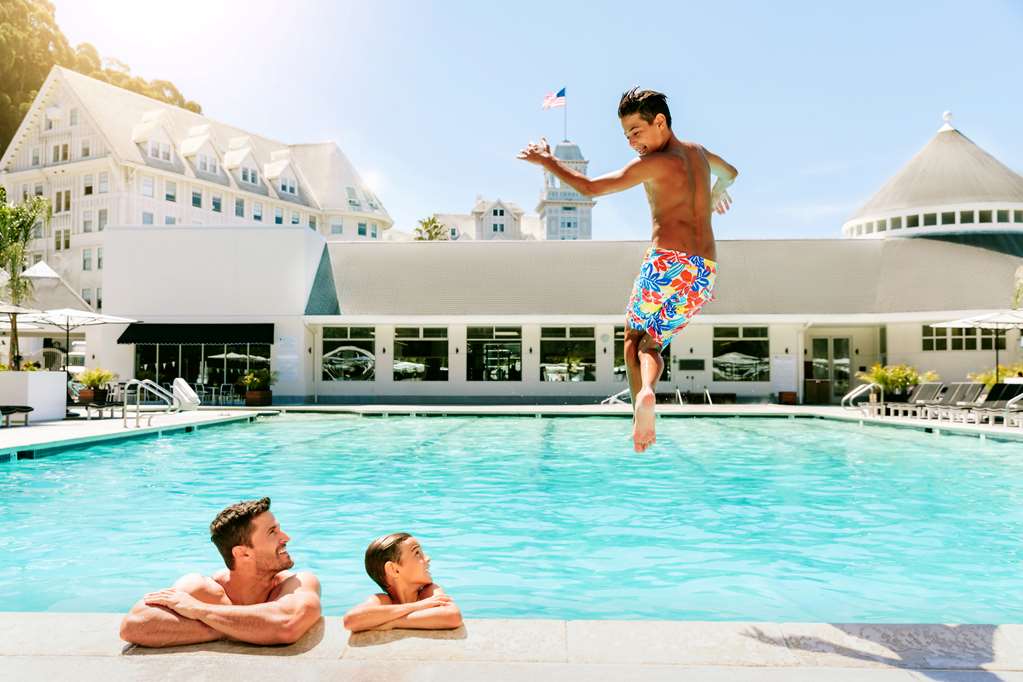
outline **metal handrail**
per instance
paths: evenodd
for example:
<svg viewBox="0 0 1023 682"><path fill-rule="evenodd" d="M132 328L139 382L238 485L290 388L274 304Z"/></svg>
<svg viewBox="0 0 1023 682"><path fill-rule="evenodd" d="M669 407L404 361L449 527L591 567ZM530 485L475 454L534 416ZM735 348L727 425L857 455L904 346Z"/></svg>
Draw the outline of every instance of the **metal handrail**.
<svg viewBox="0 0 1023 682"><path fill-rule="evenodd" d="M630 389L625 389L604 399L600 403L601 405L624 404L626 403L623 399L626 395L630 395Z"/></svg>
<svg viewBox="0 0 1023 682"><path fill-rule="evenodd" d="M128 427L128 417L129 395L133 386L138 387L135 391L135 428L139 428L141 424L141 398L144 391L148 392L164 402L168 407L162 412L169 414L180 410L180 402L178 398L151 380L142 380L132 379L125 384L123 390L123 405L122 416L124 429ZM150 412L147 417L147 426L151 426L153 413Z"/></svg>
<svg viewBox="0 0 1023 682"><path fill-rule="evenodd" d="M1003 419L1006 426L1008 425L1008 420L1009 414L1013 407L1023 399L1023 393L1020 394L1006 402Z"/></svg>
<svg viewBox="0 0 1023 682"><path fill-rule="evenodd" d="M858 410L857 406L853 405L851 401L865 393L871 391L875 388L880 389L881 401L882 406L884 402L884 391L883 387L876 383L866 383L858 386L844 395L840 402L840 406L845 409L852 410Z"/></svg>

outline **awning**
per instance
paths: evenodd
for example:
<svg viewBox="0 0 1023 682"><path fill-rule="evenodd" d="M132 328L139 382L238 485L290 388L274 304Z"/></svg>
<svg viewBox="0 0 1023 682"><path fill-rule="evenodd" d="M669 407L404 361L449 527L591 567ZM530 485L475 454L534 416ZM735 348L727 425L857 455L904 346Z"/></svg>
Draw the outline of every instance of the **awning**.
<svg viewBox="0 0 1023 682"><path fill-rule="evenodd" d="M236 324L177 324L155 323L131 323L118 339L118 344L274 344L274 325L270 323Z"/></svg>

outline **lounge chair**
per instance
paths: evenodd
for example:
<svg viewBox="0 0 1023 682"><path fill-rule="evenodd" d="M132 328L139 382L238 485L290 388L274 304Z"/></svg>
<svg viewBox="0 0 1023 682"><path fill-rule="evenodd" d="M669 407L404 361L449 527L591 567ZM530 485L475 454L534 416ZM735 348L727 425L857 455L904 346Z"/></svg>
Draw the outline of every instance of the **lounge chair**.
<svg viewBox="0 0 1023 682"><path fill-rule="evenodd" d="M121 410L121 418L124 419L124 414L125 406L123 402L106 401L101 403L97 402L91 402L84 405L86 412L86 416L87 420L91 420L93 411L97 412L98 418L102 419L105 411L109 410L110 418L114 418L116 410Z"/></svg>
<svg viewBox="0 0 1023 682"><path fill-rule="evenodd" d="M916 386L909 397L906 402L900 402L886 403L890 416L903 416L903 412L908 417L910 412L916 410L925 403L936 401L941 391L943 384L939 382L925 382Z"/></svg>
<svg viewBox="0 0 1023 682"><path fill-rule="evenodd" d="M29 414L34 411L34 408L29 406L0 406L0 414L3 418L4 426L9 428L12 416L21 415L23 416L23 425L27 427L28 423Z"/></svg>
<svg viewBox="0 0 1023 682"><path fill-rule="evenodd" d="M940 400L925 404L918 412L921 419L940 419L942 409L975 405L978 398L984 387L984 383L976 382L952 383L949 388L942 396Z"/></svg>
<svg viewBox="0 0 1023 682"><path fill-rule="evenodd" d="M987 423L995 426L998 419L1003 419L1007 424L1009 414L1023 410L1023 406L1018 399L1023 393L1023 384L1015 383L1011 384L1003 384L1005 388L996 401L987 401L982 405L971 410L969 414L965 416L964 421L968 421L972 418L976 424Z"/></svg>

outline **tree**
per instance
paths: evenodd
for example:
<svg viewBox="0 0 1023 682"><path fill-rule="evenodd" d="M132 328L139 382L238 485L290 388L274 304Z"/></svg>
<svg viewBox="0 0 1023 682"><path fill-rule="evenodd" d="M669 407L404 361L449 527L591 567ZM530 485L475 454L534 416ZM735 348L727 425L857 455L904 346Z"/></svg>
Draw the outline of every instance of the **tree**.
<svg viewBox="0 0 1023 682"><path fill-rule="evenodd" d="M60 65L83 74L201 114L201 106L185 98L172 83L164 80L149 81L131 76L129 66L115 59L102 59L95 47L85 42L72 48L56 22L54 5L48 0L1 0L0 5L0 150L5 150L53 66Z"/></svg>
<svg viewBox="0 0 1023 682"><path fill-rule="evenodd" d="M0 187L0 266L9 274L6 286L8 296L11 304L20 305L32 294L32 281L22 276L25 266L27 249L33 238L33 232L37 223L47 224L51 216L51 208L48 200L42 197L34 196L16 205L8 205L5 188ZM10 314L11 337L10 360L10 367L15 370L20 369L20 356L16 314Z"/></svg>
<svg viewBox="0 0 1023 682"><path fill-rule="evenodd" d="M448 239L448 229L438 221L436 214L427 218L421 219L418 226L415 231L415 240L420 241L439 241Z"/></svg>

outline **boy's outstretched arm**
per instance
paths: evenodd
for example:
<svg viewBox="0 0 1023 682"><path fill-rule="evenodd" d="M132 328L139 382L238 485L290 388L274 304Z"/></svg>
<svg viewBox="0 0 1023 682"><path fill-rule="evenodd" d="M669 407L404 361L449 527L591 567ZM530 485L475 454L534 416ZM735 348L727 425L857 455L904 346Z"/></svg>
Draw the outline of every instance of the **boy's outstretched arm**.
<svg viewBox="0 0 1023 682"><path fill-rule="evenodd" d="M725 213L731 207L732 199L726 190L735 180L738 174L738 170L720 157L704 148L703 152L709 164L711 173L716 177L716 181L711 191L711 209L721 214Z"/></svg>
<svg viewBox="0 0 1023 682"><path fill-rule="evenodd" d="M540 144L531 143L518 154L516 158L540 165L585 196L598 196L621 191L639 184L652 177L656 158L637 158L621 169L592 179L568 167L553 155L545 138L541 138Z"/></svg>

